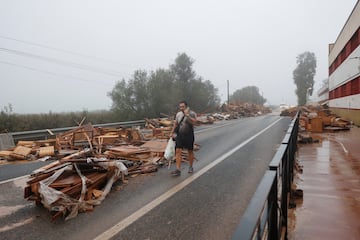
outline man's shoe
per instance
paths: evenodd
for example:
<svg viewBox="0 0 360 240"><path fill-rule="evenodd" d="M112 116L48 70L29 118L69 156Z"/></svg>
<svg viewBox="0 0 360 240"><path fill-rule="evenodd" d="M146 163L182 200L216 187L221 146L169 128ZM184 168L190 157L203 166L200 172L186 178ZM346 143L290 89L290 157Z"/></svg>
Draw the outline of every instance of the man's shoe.
<svg viewBox="0 0 360 240"><path fill-rule="evenodd" d="M173 176L180 176L181 175L181 171L177 169L171 172L172 177Z"/></svg>
<svg viewBox="0 0 360 240"><path fill-rule="evenodd" d="M193 173L193 171L194 171L192 166L190 166L188 170L188 173Z"/></svg>

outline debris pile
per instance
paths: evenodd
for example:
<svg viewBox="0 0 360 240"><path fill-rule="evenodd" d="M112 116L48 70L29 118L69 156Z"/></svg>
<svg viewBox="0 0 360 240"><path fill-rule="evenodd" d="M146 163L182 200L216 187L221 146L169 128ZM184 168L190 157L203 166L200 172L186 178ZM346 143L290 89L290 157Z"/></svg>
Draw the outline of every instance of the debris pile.
<svg viewBox="0 0 360 240"><path fill-rule="evenodd" d="M18 141L17 145L15 147L7 149L7 150L0 151L0 158L5 159L8 161L21 160L34 160L39 159L41 160L43 158L47 160L55 157L55 146L56 140L54 139L48 139L50 140L32 141Z"/></svg>
<svg viewBox="0 0 360 240"><path fill-rule="evenodd" d="M67 220L76 217L78 213L92 210L95 205L99 205L109 192L113 183L119 179L124 179L124 175L127 174L127 169L124 163L119 160L111 161L104 158L88 158L84 159L63 159L52 163L44 167L34 171L24 190L24 198L35 201L37 205L41 204L53 213L52 218L53 220L62 215Z"/></svg>
<svg viewBox="0 0 360 240"><path fill-rule="evenodd" d="M56 161L36 170L31 174L24 191L24 197L44 206L52 213L52 220L62 216L67 220L75 217L77 213L92 210L94 206L100 204L109 192L113 183L119 180L125 181L125 176L155 172L165 159L163 157L168 139L156 139L153 135L151 140L145 140L142 131L137 128L115 129L99 128L93 127L90 123L58 135L54 139L39 141L19 141L16 147L1 153L11 160L20 159L35 160L46 160L51 159Z"/></svg>
<svg viewBox="0 0 360 240"><path fill-rule="evenodd" d="M299 126L299 143L311 143L319 140L314 140L310 133L334 132L339 131L343 131L350 130L350 126L352 125L352 122L340 117L333 113L328 109L321 106L314 106L311 105L307 106L303 106L299 108L294 108L290 108L285 110L281 112L280 116L295 116L298 110L299 109L301 113L300 117Z"/></svg>
<svg viewBox="0 0 360 240"><path fill-rule="evenodd" d="M324 132L332 132L336 131L349 130L349 127L352 123L349 121L338 116L327 109L320 107L302 107L302 112L300 120L300 125L310 132L315 132L319 133Z"/></svg>
<svg viewBox="0 0 360 240"><path fill-rule="evenodd" d="M63 216L66 220L76 216L80 212L91 211L95 206L100 204L109 192L114 182L118 181L127 182L128 176L156 172L158 167L166 164L170 167L171 161L165 159L164 154L170 133L173 127L174 120L167 118L145 119L145 128L107 128L95 127L89 123L57 135L52 135L52 139L36 141L18 141L16 146L0 152L0 158L9 161L27 161L34 160L43 161L52 160L51 163L32 172L24 190L24 198L33 201L38 205L42 205L51 212L53 220ZM218 120L234 118L240 116L254 116L262 110L256 106L244 104L240 106L229 105L230 113L202 115L198 116L198 124L211 124ZM200 146L196 143L193 150L198 150Z"/></svg>
<svg viewBox="0 0 360 240"><path fill-rule="evenodd" d="M156 172L159 166L166 164L164 153L172 126L173 121L164 119L159 122L155 120L147 120L149 126L145 129L135 128L105 128L95 127L90 124L83 125L58 135L52 139L37 141L18 141L16 146L0 152L0 158L9 161L25 161L36 160L40 161L53 160L51 163L32 172L24 190L24 198L33 201L38 205L44 205L52 214L53 220L61 216L67 220L77 216L78 212L91 211L95 205L99 205L109 192L114 182L120 180L125 184L127 175L132 176Z"/></svg>
<svg viewBox="0 0 360 240"><path fill-rule="evenodd" d="M213 124L217 119L213 116L215 115L199 115L198 117L197 115L197 120L198 124Z"/></svg>
<svg viewBox="0 0 360 240"><path fill-rule="evenodd" d="M148 132L150 131L144 133L145 136L144 137L148 139L154 137L155 137L158 139L167 139L169 136L173 126L173 121L166 118L161 118L159 119L145 119L146 123L145 125L145 129L148 129L152 131Z"/></svg>
<svg viewBox="0 0 360 240"><path fill-rule="evenodd" d="M262 105L260 105L252 103L242 103L238 104L232 103L228 105L225 104L221 107L223 114L226 114L226 119L235 119L241 117L252 117L257 116L271 112L270 108L265 107Z"/></svg>

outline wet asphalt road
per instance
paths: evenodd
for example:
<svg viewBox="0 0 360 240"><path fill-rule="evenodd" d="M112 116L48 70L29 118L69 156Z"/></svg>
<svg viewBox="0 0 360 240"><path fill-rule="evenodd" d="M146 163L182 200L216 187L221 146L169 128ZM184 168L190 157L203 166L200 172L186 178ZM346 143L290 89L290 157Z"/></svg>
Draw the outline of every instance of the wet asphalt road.
<svg viewBox="0 0 360 240"><path fill-rule="evenodd" d="M24 162L17 162L13 164L10 164L0 165L0 182L19 177L30 174L32 170L34 170L50 163L52 161L41 162L43 161L28 162L22 161Z"/></svg>
<svg viewBox="0 0 360 240"><path fill-rule="evenodd" d="M118 233L112 234L114 239L230 239L250 199L262 177L277 148L284 136L290 122L290 118L281 118L278 122L266 131L243 146L183 188L162 202ZM2 239L93 239L98 236L102 237L104 232L159 196L192 177L187 173L187 164L183 163L182 176L174 178L168 175L171 170L166 167L161 168L155 174L138 176L130 179L128 185L115 184L112 191L102 203L91 212L79 214L76 218L65 222L61 219L51 223L49 213L45 208L35 206L33 202L28 202L22 198L26 178L1 184L0 189L0 235ZM196 143L200 144L201 148L195 155L198 160L194 164L195 174L233 149L281 117L277 115L267 115L259 117L227 121L208 126L201 127L196 130Z"/></svg>

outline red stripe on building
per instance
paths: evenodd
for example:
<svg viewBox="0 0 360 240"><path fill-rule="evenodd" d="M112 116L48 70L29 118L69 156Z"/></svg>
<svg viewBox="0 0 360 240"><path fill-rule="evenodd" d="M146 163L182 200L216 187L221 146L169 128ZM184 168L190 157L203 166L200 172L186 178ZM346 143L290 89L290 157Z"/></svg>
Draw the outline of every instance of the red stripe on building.
<svg viewBox="0 0 360 240"><path fill-rule="evenodd" d="M329 69L329 77L347 58L360 44L360 26L344 47L330 66Z"/></svg>
<svg viewBox="0 0 360 240"><path fill-rule="evenodd" d="M329 99L334 99L352 95L360 94L360 76L359 76L354 79L330 91L329 92Z"/></svg>

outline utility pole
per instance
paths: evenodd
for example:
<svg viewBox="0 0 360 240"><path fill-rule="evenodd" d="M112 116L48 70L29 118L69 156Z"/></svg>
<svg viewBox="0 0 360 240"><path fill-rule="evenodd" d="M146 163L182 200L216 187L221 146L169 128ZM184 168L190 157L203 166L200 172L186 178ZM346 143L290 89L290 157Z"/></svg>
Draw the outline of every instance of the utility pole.
<svg viewBox="0 0 360 240"><path fill-rule="evenodd" d="M229 80L227 80L227 104L229 107Z"/></svg>

